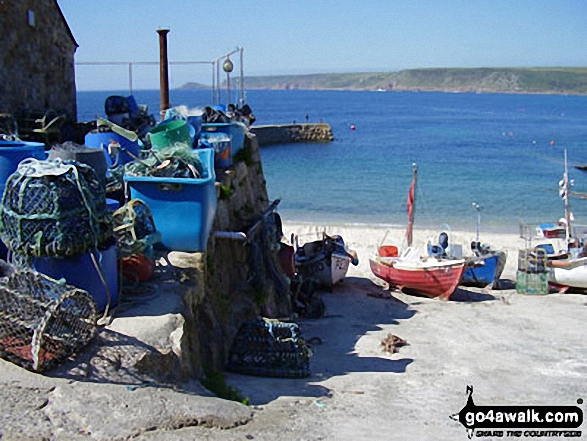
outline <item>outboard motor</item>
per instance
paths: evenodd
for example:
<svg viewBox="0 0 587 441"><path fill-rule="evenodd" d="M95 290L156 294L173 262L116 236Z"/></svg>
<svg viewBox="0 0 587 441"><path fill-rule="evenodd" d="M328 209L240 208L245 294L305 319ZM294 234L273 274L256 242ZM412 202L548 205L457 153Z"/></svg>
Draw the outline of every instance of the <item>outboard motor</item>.
<svg viewBox="0 0 587 441"><path fill-rule="evenodd" d="M448 235L446 232L442 232L439 236L439 247L441 248L442 252L442 257L446 257L447 253L447 249L449 245L449 240Z"/></svg>
<svg viewBox="0 0 587 441"><path fill-rule="evenodd" d="M130 114L131 110L130 105L126 97L114 95L107 98L105 102L105 112L107 116L108 120L122 127L124 127L129 123L130 119Z"/></svg>

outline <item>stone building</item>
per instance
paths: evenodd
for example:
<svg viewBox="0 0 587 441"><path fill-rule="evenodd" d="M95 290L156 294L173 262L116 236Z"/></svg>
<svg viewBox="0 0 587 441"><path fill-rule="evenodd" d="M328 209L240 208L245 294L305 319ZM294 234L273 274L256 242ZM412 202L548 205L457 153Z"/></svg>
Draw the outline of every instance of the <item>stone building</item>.
<svg viewBox="0 0 587 441"><path fill-rule="evenodd" d="M0 25L2 29L0 36L0 112L15 114L22 110L41 111L49 108L65 112L75 120L77 114L74 59L74 54L78 46L56 0L0 0Z"/></svg>

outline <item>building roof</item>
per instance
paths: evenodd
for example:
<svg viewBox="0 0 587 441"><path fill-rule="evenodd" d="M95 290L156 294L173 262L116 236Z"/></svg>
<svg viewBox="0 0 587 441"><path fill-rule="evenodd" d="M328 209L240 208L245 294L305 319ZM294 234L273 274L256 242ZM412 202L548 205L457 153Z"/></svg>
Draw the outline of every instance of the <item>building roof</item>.
<svg viewBox="0 0 587 441"><path fill-rule="evenodd" d="M79 47L79 46L75 39L66 19L59 5L57 0L54 0L54 3L62 18L66 27L68 33L73 43L75 44L76 48Z"/></svg>

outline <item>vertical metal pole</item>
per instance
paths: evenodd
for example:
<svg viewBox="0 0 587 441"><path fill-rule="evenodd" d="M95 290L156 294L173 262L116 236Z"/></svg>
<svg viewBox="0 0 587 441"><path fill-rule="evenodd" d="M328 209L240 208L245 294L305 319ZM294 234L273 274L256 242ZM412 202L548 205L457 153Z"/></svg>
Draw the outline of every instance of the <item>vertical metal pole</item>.
<svg viewBox="0 0 587 441"><path fill-rule="evenodd" d="M130 95L133 95L133 85L132 68L132 62L129 62L129 87Z"/></svg>
<svg viewBox="0 0 587 441"><path fill-rule="evenodd" d="M231 96L230 89L230 74L231 73L227 72L227 81L226 79L227 87L227 110L230 103Z"/></svg>
<svg viewBox="0 0 587 441"><path fill-rule="evenodd" d="M214 61L212 61L212 101L211 100L212 105L214 104L215 94L215 87L216 89L215 80L215 68Z"/></svg>
<svg viewBox="0 0 587 441"><path fill-rule="evenodd" d="M241 108L244 105L245 99L244 72L244 48L241 47L240 50L240 104Z"/></svg>
<svg viewBox="0 0 587 441"><path fill-rule="evenodd" d="M217 90L217 95L216 104L220 104L221 97L220 86L220 59L217 59L216 64L216 76L218 85Z"/></svg>
<svg viewBox="0 0 587 441"><path fill-rule="evenodd" d="M163 121L166 110L170 108L169 95L169 76L168 63L167 40L167 34L169 33L169 29L160 29L156 31L159 35L160 59L160 116Z"/></svg>

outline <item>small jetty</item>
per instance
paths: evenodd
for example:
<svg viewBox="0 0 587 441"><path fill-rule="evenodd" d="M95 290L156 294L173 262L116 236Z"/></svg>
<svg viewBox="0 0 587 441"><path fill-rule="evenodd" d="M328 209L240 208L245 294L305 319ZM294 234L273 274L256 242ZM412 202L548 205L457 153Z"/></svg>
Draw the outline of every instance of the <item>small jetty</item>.
<svg viewBox="0 0 587 441"><path fill-rule="evenodd" d="M301 142L330 142L334 140L333 132L329 124L325 123L303 123L299 124L263 125L250 127L250 131L256 135L260 147L275 144L283 144Z"/></svg>

